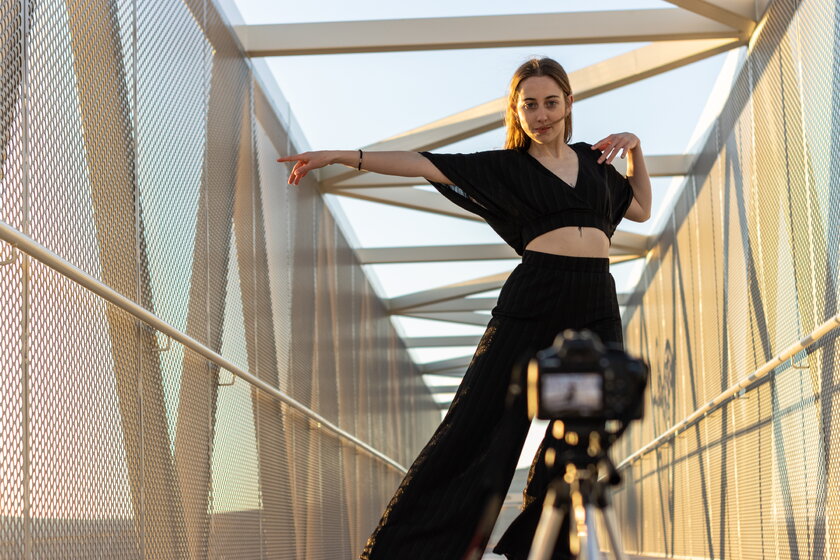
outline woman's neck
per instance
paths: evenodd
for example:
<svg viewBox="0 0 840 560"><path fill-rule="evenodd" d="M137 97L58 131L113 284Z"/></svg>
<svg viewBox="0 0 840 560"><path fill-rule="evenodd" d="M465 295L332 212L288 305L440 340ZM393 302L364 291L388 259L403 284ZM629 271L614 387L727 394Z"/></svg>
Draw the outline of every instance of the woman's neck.
<svg viewBox="0 0 840 560"><path fill-rule="evenodd" d="M533 157L546 157L559 159L572 150L564 140L559 135L556 140L549 143L537 143L533 141L530 144L528 151Z"/></svg>

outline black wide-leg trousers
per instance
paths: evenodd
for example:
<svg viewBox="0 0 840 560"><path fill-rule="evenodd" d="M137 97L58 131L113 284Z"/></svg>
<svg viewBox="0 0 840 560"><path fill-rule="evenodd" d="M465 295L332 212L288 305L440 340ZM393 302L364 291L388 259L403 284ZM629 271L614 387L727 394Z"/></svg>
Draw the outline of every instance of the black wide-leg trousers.
<svg viewBox="0 0 840 560"><path fill-rule="evenodd" d="M556 335L566 329L591 329L606 343L622 343L622 332L614 281L608 270L608 258L570 257L525 250L522 260L504 284L490 321L445 418L410 468L361 555L361 560L460 560L474 535L490 492L501 484L510 485L530 424L523 406L506 407L506 399L513 367L553 342ZM526 558L546 488L538 452L525 494L526 508L504 535L496 551L513 559Z"/></svg>

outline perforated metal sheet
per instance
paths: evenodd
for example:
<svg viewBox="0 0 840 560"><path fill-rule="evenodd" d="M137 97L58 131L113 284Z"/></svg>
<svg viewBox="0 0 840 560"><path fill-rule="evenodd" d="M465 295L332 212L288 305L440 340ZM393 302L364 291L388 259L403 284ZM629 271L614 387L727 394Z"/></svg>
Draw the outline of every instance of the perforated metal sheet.
<svg viewBox="0 0 840 560"><path fill-rule="evenodd" d="M834 2L778 0L773 2L726 104L708 140L645 273L640 305L625 315L627 349L647 357L653 369L645 422L633 428L616 452L617 459L631 454L837 314L840 205L837 158L825 156L838 146L840 15ZM627 551L650 556L708 558L825 558L839 545L836 452L838 334L836 330L774 371L767 379L717 409L624 469L625 484L616 497Z"/></svg>
<svg viewBox="0 0 840 560"><path fill-rule="evenodd" d="M287 189L275 157L293 148L253 76L213 3L146 0L41 3L0 0L0 219L251 373L298 399L344 429L405 464L411 461L439 419L439 413L342 235L313 188ZM1 243L0 258L0 558L349 558L358 554L402 476L400 472L175 342L43 264Z"/></svg>
<svg viewBox="0 0 840 560"><path fill-rule="evenodd" d="M25 484L29 478L24 467L23 408L22 336L23 332L22 277L20 266L14 263L16 254L8 245L0 244L0 307L3 311L0 317L0 557L20 557L24 552L27 528L23 522L23 513L28 499L24 495ZM23 89L23 5L19 2L0 3L0 122L0 219L21 228L22 219L23 173L23 114L21 101Z"/></svg>

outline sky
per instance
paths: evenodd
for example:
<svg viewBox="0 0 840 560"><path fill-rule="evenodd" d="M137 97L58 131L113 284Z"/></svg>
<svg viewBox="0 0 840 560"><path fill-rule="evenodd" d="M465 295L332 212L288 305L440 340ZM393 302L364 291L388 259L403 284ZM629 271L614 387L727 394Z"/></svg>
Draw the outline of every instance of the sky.
<svg viewBox="0 0 840 560"><path fill-rule="evenodd" d="M554 57L570 72L639 47L640 43L611 44L274 57L265 60L312 149L356 149L502 96L515 68L532 56ZM593 142L614 132L629 131L638 135L645 155L683 154L698 137L698 122L727 57L726 53L573 104L573 141ZM540 0L513 3L496 0L428 0L416 2L326 0L313 3L267 2L263 0L234 0L245 24L284 23L606 10L673 8L668 2L651 0L614 1ZM329 195L349 220L351 241L365 247L497 243L501 241L487 224ZM366 271L383 299L512 269L517 260L479 262L366 265ZM667 200L682 182L681 178L653 178L653 219L640 224L624 220L618 229L654 235L670 210ZM482 327L395 317L394 324L404 336L482 334ZM504 129L499 129L441 148L437 151L466 152L500 148L504 141ZM643 260L611 266L619 293L631 291L639 277ZM428 362L471 353L475 348L410 349L416 362ZM426 376L429 383L442 381Z"/></svg>

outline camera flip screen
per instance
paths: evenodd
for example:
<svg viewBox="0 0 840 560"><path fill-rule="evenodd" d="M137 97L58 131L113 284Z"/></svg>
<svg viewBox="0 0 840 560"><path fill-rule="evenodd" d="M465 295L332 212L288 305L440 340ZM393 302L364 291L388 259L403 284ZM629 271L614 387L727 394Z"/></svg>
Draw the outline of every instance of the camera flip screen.
<svg viewBox="0 0 840 560"><path fill-rule="evenodd" d="M571 416L595 416L603 411L603 376L599 373L566 373L544 374L541 378L541 384L540 407L544 413L554 417Z"/></svg>

